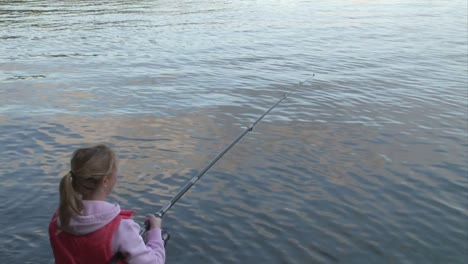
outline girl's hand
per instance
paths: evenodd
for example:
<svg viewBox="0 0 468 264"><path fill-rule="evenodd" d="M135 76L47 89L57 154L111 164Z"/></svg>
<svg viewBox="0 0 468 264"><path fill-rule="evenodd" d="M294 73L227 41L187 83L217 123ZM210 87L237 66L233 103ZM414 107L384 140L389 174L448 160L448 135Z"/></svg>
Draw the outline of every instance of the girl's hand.
<svg viewBox="0 0 468 264"><path fill-rule="evenodd" d="M148 221L150 225L150 229L154 229L158 228L161 229L162 223L162 219L155 216L156 215L150 214L146 216Z"/></svg>

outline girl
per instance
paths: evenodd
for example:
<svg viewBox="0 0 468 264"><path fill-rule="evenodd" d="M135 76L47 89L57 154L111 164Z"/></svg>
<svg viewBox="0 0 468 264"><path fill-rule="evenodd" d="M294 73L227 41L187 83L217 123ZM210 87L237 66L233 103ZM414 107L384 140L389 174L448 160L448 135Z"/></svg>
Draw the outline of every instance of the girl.
<svg viewBox="0 0 468 264"><path fill-rule="evenodd" d="M116 183L117 165L115 153L106 145L99 145L92 147L79 149L74 152L71 161L71 170L60 181L60 204L49 225L49 236L55 259L56 264L106 264L110 262L115 254L119 253L125 257L118 262L131 264L150 263L165 263L164 243L161 237L161 219L151 215L147 216L151 229L147 232L147 240L146 245L139 233L141 227L131 219L132 212L120 209L119 205L106 202L107 197L112 191Z"/></svg>

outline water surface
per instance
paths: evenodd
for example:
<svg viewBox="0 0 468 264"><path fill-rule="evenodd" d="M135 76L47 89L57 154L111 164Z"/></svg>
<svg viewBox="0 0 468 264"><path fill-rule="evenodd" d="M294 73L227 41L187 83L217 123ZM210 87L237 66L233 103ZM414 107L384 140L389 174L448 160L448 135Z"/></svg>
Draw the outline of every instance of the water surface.
<svg viewBox="0 0 468 264"><path fill-rule="evenodd" d="M47 232L48 222L58 203L57 189L60 178L67 170L70 155L75 148L94 143L108 143L117 151L120 160L119 183L110 199L123 207L137 210L136 220L141 222L146 213L156 211L228 144L286 92L315 73L315 78L295 92L260 123L202 178L165 217L163 225L173 233L167 248L167 263L466 263L468 258L467 193L468 22L466 1L419 0L403 1L380 0L286 1L263 0L247 1L194 0L190 1L140 1L112 0L103 2L89 1L0 1L0 213L0 256L4 263L53 263Z"/></svg>

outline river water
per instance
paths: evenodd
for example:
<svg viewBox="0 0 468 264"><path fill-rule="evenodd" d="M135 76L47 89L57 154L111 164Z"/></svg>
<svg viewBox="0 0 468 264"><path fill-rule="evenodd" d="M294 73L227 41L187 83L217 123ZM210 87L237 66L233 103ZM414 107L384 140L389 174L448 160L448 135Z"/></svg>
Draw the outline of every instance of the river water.
<svg viewBox="0 0 468 264"><path fill-rule="evenodd" d="M110 199L125 208L138 210L135 219L141 223L144 214L157 211L190 179L250 124L287 92L315 73L314 78L307 82L279 105L212 168L164 217L164 226L173 234L167 248L167 263L468 263L467 99L468 89L467 2L463 0L321 0L254 0L250 1L200 0L18 1L0 0L0 210L0 258L2 263L53 263L47 232L48 221L58 202L59 178L66 173L71 152L77 147L97 143L108 143L118 154L120 163L119 182Z"/></svg>

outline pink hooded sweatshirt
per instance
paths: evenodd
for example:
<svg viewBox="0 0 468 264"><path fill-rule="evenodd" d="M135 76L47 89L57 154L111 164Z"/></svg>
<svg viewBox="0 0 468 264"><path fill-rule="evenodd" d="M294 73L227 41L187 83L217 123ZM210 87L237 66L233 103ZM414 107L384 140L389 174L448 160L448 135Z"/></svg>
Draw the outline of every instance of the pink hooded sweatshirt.
<svg viewBox="0 0 468 264"><path fill-rule="evenodd" d="M147 232L147 240L146 245L143 239L139 234L140 226L131 219L122 219L112 240L112 250L113 254L120 252L126 256L126 260L128 264L136 264L157 263L163 264L165 261L165 252L164 243L161 236L161 229L152 229ZM85 235L100 229L111 221L119 214L121 210L119 205L109 203L104 201L88 200L83 201L84 208L80 215L74 215L70 221L70 232L74 235Z"/></svg>

